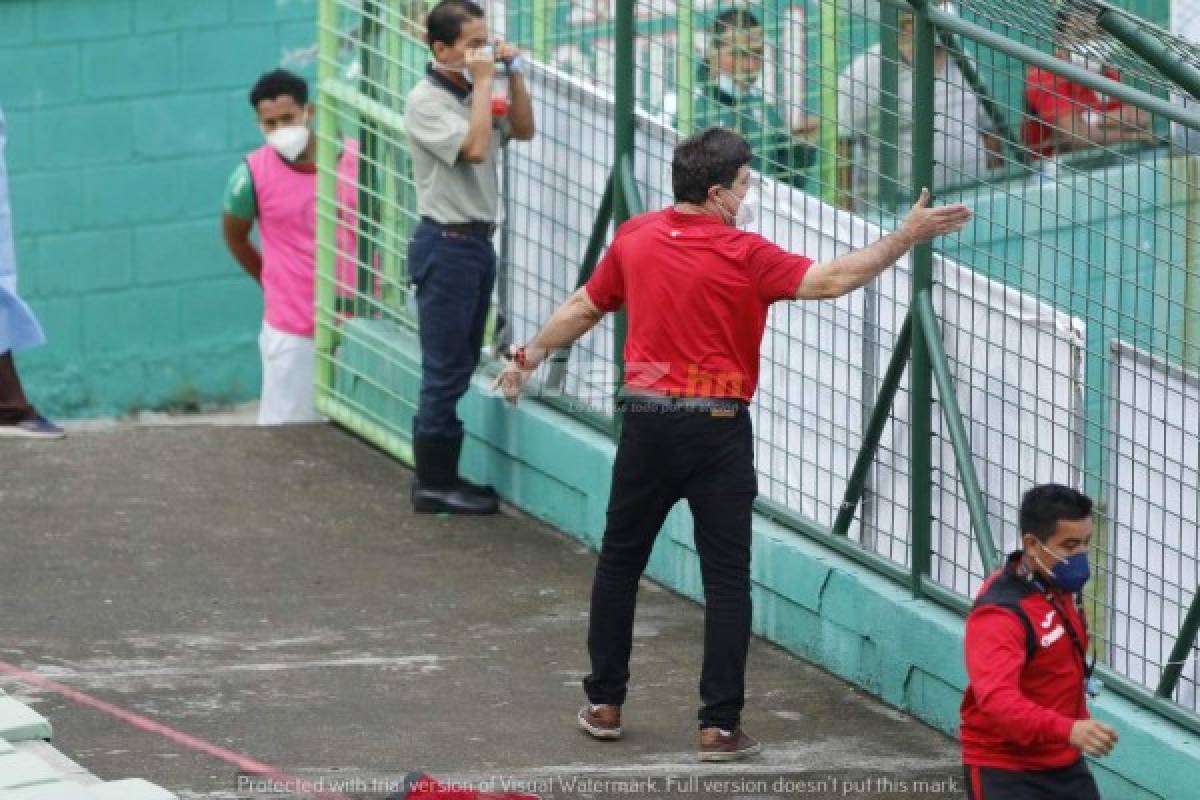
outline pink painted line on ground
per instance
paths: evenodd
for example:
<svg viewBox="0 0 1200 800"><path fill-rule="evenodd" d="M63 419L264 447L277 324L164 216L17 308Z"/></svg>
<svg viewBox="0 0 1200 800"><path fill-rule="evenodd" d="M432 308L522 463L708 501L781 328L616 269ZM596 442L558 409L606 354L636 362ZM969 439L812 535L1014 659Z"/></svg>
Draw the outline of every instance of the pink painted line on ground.
<svg viewBox="0 0 1200 800"><path fill-rule="evenodd" d="M266 779L294 794L317 797L321 800L351 800L347 796L339 793L319 790L318 784L311 780L294 777L276 768L245 755L216 745L100 699L81 691L0 660L0 673L5 673L28 685L50 691L78 704L95 709L144 732L155 734L180 746L200 752L238 768L243 773Z"/></svg>

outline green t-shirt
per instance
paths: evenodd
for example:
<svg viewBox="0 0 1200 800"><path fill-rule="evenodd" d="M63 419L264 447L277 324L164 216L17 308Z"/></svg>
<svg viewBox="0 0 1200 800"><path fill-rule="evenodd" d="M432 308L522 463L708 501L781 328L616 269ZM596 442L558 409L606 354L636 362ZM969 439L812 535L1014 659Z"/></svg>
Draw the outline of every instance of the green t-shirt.
<svg viewBox="0 0 1200 800"><path fill-rule="evenodd" d="M243 160L238 165L230 176L226 186L223 204L223 211L233 216L252 221L257 215L257 206L252 176L248 163Z"/></svg>
<svg viewBox="0 0 1200 800"><path fill-rule="evenodd" d="M815 151L809 144L796 140L777 107L767 102L760 92L734 96L724 91L702 70L698 82L692 110L694 127L697 131L716 125L736 130L746 138L754 152L751 168L760 173L800 188L804 186L805 176L802 170L812 164Z"/></svg>

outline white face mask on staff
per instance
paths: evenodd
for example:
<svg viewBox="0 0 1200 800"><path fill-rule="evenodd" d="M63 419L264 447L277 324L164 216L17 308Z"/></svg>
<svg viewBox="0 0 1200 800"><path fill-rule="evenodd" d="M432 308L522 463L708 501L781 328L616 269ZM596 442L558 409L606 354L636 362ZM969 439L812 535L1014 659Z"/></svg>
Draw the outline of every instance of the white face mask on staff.
<svg viewBox="0 0 1200 800"><path fill-rule="evenodd" d="M469 68L465 63L454 65L449 65L439 61L435 61L435 66L439 69L446 71L459 73L469 85L473 85L473 76ZM495 45L489 44L480 49L488 59L495 60Z"/></svg>

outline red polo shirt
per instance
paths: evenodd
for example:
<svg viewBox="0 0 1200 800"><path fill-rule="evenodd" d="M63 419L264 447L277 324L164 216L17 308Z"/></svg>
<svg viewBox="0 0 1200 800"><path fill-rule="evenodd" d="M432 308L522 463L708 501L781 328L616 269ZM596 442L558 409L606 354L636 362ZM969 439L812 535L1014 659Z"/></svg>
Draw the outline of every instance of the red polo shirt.
<svg viewBox="0 0 1200 800"><path fill-rule="evenodd" d="M634 217L620 227L608 251L585 288L592 302L604 311L628 307L628 333L624 350L627 388L683 396L739 398L749 403L757 386L761 343L771 302L793 298L813 260L784 251L760 235L727 225L711 214L682 214L670 208Z"/></svg>
<svg viewBox="0 0 1200 800"><path fill-rule="evenodd" d="M1025 143L1037 157L1051 157L1054 153L1054 147L1049 143L1055 132L1053 122L1062 112L1074 110L1113 113L1120 110L1123 104L1118 100L1103 97L1089 87L1074 83L1059 75L1039 68L1031 68L1028 74L1026 90L1026 104L1029 115L1024 122L1022 134ZM1120 76L1114 69L1105 67L1103 76L1116 81Z"/></svg>

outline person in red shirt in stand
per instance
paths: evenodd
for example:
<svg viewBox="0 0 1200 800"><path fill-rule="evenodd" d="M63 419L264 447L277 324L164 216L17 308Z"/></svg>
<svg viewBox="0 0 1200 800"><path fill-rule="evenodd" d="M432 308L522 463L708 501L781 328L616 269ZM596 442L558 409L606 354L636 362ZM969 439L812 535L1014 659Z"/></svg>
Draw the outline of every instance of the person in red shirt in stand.
<svg viewBox="0 0 1200 800"><path fill-rule="evenodd" d="M960 735L969 800L1099 800L1099 791L1082 755L1106 756L1117 742L1117 732L1104 722L1090 719L1085 696L1096 689L1091 677L1094 661L1087 658L1088 636L1086 617L1080 604L1082 589L1089 577L1088 548L1093 534L1092 500L1068 486L1045 484L1026 491L1020 509L1021 547L982 586L966 622L965 655L969 683L962 703Z"/></svg>
<svg viewBox="0 0 1200 800"><path fill-rule="evenodd" d="M672 159L673 206L633 218L622 225L588 284L573 294L525 347L517 348L495 384L514 403L533 370L554 351L571 345L610 312L627 308L626 379L621 398L623 426L614 464L605 533L593 584L588 639L592 672L583 681L588 702L577 715L577 725L597 740L621 737L621 707L626 698L637 587L659 529L676 501L686 498L692 511L706 601L698 756L703 761L733 761L760 751L761 745L741 729L746 659L751 625L750 567L752 507L757 491L749 404L758 380L760 349L770 305L777 301L837 298L869 283L916 244L962 228L972 213L963 205L930 208L926 189L898 229L867 247L820 264L782 249L758 234L739 229L754 220L757 201L751 171L752 149L739 132L715 126L679 143Z"/></svg>
<svg viewBox="0 0 1200 800"><path fill-rule="evenodd" d="M1037 158L1048 158L1061 153L1122 142L1154 140L1149 113L1142 109L1131 107L1059 75L1038 67L1031 67L1028 74L1025 97L1028 115L1022 129L1022 140ZM1055 56L1114 81L1120 81L1120 75L1110 62L1112 49L1110 41L1101 37L1096 21L1096 11L1083 7L1067 7L1056 12Z"/></svg>

